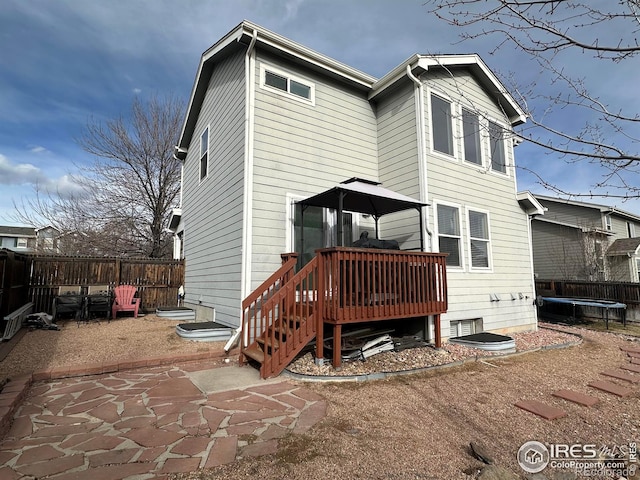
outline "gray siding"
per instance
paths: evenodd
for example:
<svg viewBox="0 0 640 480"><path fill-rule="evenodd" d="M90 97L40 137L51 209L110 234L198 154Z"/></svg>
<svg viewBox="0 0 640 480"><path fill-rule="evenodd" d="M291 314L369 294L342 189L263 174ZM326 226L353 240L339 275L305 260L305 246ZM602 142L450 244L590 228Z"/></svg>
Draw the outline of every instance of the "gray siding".
<svg viewBox="0 0 640 480"><path fill-rule="evenodd" d="M183 206L185 229L185 246L186 276L185 280L186 304L215 308L217 321L232 325L239 325L241 273L243 185L244 173L244 121L245 107L244 57L241 53L225 59L215 66L201 110L185 163L184 176ZM209 158L209 174L203 181L199 180L199 147L200 137L206 126L210 125Z"/></svg>
<svg viewBox="0 0 640 480"><path fill-rule="evenodd" d="M541 204L548 209L544 214L545 219L577 226L604 229L603 217L598 209L563 203L540 200Z"/></svg>
<svg viewBox="0 0 640 480"><path fill-rule="evenodd" d="M392 94L378 100L377 107L379 150L380 180L385 187L413 198L420 200L419 160L415 97L413 84L407 79ZM420 248L419 223L419 217L417 211L409 211L390 215L381 219L380 224L380 238L399 240L402 249L416 249Z"/></svg>
<svg viewBox="0 0 640 480"><path fill-rule="evenodd" d="M287 193L307 197L321 192L348 178L355 176L374 180L378 179L376 123L374 112L366 97L366 93L346 88L326 77L258 51L255 74L255 119L252 228L252 287L256 286L275 271L281 263L280 254L286 251ZM308 104L260 87L260 68L261 64L301 78L315 86L315 105Z"/></svg>
<svg viewBox="0 0 640 480"><path fill-rule="evenodd" d="M585 279L584 267L585 263L583 246L581 241L582 235L581 230L537 220L532 222L532 236L534 256L534 271L537 278L544 279Z"/></svg>
<svg viewBox="0 0 640 480"><path fill-rule="evenodd" d="M437 203L449 203L459 207L462 220L462 251L464 264L462 268L448 268L449 310L443 317L443 336L450 335L447 321L481 318L483 330L507 332L535 328L537 320L533 299L535 295L531 266L528 218L517 202L513 148L510 141L506 141L507 173L503 174L492 172L489 167L487 142L483 143L484 167L478 167L462 160L462 139L460 118L454 118L455 157L446 157L430 151L427 162L428 196L432 204L429 228L437 234L436 207ZM466 71L456 69L454 81L448 73L425 75L422 79L429 88L425 89L427 125L431 123L429 106L430 93L445 93L457 108L464 106L506 126L508 122L495 102ZM488 213L492 269L486 271L470 269L467 208ZM427 127L427 144L431 145L431 129ZM435 236L432 243L436 249L439 241ZM491 301L491 295L496 295L499 301Z"/></svg>

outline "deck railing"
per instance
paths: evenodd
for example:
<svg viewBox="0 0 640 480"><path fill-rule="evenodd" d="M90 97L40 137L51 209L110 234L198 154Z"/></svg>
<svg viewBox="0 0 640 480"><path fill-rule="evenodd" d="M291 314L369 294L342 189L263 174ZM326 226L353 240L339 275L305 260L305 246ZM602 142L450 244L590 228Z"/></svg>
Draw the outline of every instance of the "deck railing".
<svg viewBox="0 0 640 480"><path fill-rule="evenodd" d="M283 266L243 302L243 337L241 350L243 354L259 361L263 379L277 374L316 336L316 358L323 358L324 324L333 324L334 366L339 366L341 329L342 324L420 317L434 315L435 343L440 344L440 315L447 310L446 254L335 247L316 251L317 255L297 273L293 274L296 256L283 256Z"/></svg>
<svg viewBox="0 0 640 480"><path fill-rule="evenodd" d="M444 313L447 309L446 254L416 252L345 248L337 247L318 251L323 278L319 281L326 286L322 312L325 321L338 324L355 323L364 321L423 316Z"/></svg>

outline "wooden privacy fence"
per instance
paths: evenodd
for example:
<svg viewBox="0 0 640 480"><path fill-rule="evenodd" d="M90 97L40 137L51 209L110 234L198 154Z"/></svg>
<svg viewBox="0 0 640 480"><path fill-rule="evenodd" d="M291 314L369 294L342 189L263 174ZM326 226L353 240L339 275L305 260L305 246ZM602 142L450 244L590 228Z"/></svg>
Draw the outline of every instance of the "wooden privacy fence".
<svg viewBox="0 0 640 480"><path fill-rule="evenodd" d="M616 301L624 303L630 306L640 305L640 284L628 282L597 282L566 280L535 280L537 295L595 299Z"/></svg>
<svg viewBox="0 0 640 480"><path fill-rule="evenodd" d="M9 312L30 301L34 303L33 312L51 312L53 300L60 286L73 285L82 287L82 292L86 293L88 287L107 285L110 289L121 284L130 284L136 286L138 290L137 296L141 297L141 308L146 311L153 311L159 306L177 306L177 293L184 280L184 260L143 259L125 259L114 257L74 257L43 255L17 254L0 249L0 273L4 278L1 286L3 293L0 299L0 312ZM21 277L17 272L23 272Z"/></svg>
<svg viewBox="0 0 640 480"><path fill-rule="evenodd" d="M14 252L4 249L0 249L0 321L6 316L18 309L28 302L29 279L30 267L30 257L26 255ZM2 333L2 328L0 328L0 337Z"/></svg>

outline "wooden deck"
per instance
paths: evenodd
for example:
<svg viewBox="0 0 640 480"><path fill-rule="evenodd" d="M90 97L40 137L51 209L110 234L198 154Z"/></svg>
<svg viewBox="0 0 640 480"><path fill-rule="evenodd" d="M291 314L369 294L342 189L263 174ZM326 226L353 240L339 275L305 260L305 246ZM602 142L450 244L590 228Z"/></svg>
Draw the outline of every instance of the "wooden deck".
<svg viewBox="0 0 640 480"><path fill-rule="evenodd" d="M298 272L293 274L296 254L283 254L283 267L276 272L243 302L244 315L241 357L249 357L261 363L261 375L265 378L279 374L311 340L316 336L316 359L324 358L323 334L325 323L333 328L333 365L337 368L341 363L342 325L367 322L433 316L434 320L436 346L441 346L440 315L447 311L446 254L336 247L317 251L316 257Z"/></svg>

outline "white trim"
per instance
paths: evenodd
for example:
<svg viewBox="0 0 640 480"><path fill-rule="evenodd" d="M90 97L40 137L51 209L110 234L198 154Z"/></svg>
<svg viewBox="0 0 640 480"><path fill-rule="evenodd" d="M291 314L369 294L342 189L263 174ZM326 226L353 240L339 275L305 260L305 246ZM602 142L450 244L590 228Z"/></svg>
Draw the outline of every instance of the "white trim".
<svg viewBox="0 0 640 480"><path fill-rule="evenodd" d="M294 252L295 250L294 232L295 224L295 203L306 198L306 196L290 193L286 193L286 209L285 244L285 252Z"/></svg>
<svg viewBox="0 0 640 480"><path fill-rule="evenodd" d="M463 224L462 213L463 209L461 205L449 202L433 200L433 205L434 211L433 215L434 221L434 234L436 241L434 242L433 249L434 252L440 252L439 247L439 239L440 235L439 231L438 210L438 205L446 206L457 209L458 213L459 243L459 251L460 265L456 266L447 264L447 270L458 271L465 271L465 248ZM449 238L454 238L453 236L449 236Z"/></svg>
<svg viewBox="0 0 640 480"><path fill-rule="evenodd" d="M263 62L260 62L260 88L264 89L269 91L303 103L308 105L315 106L315 83L309 80ZM282 90L266 84L266 72L268 71L287 80L287 90ZM308 98L303 97L290 92L290 81L292 80L310 88L310 97Z"/></svg>
<svg viewBox="0 0 640 480"><path fill-rule="evenodd" d="M251 292L252 270L252 253L253 211L254 153L255 111L255 51L253 47L258 32L254 31L254 39L248 48L245 57L245 134L244 157L244 173L243 220L242 239L240 296L241 301Z"/></svg>
<svg viewBox="0 0 640 480"><path fill-rule="evenodd" d="M493 273L493 264L491 230L491 219L490 212L484 209L467 206L465 206L465 214L467 230L467 248L469 271L471 272L486 273ZM471 211L486 215L488 240L487 238L486 242L488 245L487 251L488 259L488 267L473 267L471 245L472 238L471 234L470 213ZM475 237L473 237L477 240L485 240Z"/></svg>

